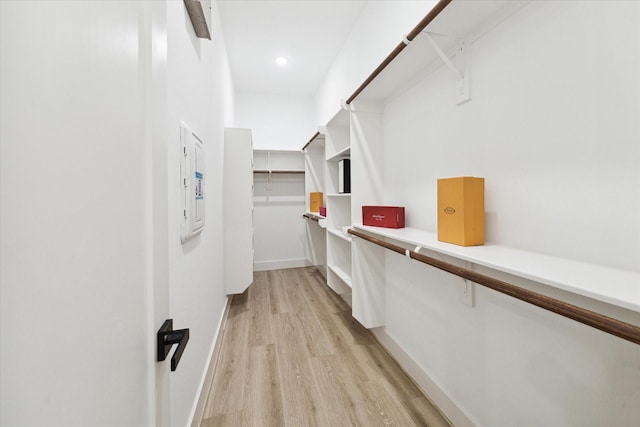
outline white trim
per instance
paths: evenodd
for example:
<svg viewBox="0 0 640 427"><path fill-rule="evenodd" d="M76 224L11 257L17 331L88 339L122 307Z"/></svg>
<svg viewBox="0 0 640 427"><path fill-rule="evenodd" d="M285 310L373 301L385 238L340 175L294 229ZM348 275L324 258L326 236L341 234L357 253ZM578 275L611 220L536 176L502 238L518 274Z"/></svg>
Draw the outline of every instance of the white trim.
<svg viewBox="0 0 640 427"><path fill-rule="evenodd" d="M292 268L304 267L313 265L307 259L303 258L298 259L282 260L276 261L272 261L254 262L253 271L263 271L283 269Z"/></svg>
<svg viewBox="0 0 640 427"><path fill-rule="evenodd" d="M450 422L453 425L457 427L476 427L481 425L462 409L458 402L449 395L428 373L424 371L414 359L407 353L400 346L386 331L384 327L370 329L378 341L385 349L396 361L410 378L421 388L423 392Z"/></svg>
<svg viewBox="0 0 640 427"><path fill-rule="evenodd" d="M211 349L209 353L208 362L199 386L199 397L194 404L187 425L194 427L199 427L202 421L205 407L212 383L214 373L220 351L225 328L226 322L231 304L232 296L227 296L224 310L219 321L215 337L213 341Z"/></svg>

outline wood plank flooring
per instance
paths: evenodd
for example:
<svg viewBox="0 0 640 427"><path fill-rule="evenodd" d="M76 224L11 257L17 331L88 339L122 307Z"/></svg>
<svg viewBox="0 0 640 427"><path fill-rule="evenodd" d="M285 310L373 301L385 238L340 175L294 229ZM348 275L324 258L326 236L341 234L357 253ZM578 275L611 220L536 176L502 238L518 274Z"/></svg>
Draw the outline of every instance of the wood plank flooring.
<svg viewBox="0 0 640 427"><path fill-rule="evenodd" d="M353 319L348 305L327 287L322 277L314 267L254 272L254 282L245 293L234 297L229 312L219 356L205 409L201 427L235 426L450 426L447 422L366 329Z"/></svg>

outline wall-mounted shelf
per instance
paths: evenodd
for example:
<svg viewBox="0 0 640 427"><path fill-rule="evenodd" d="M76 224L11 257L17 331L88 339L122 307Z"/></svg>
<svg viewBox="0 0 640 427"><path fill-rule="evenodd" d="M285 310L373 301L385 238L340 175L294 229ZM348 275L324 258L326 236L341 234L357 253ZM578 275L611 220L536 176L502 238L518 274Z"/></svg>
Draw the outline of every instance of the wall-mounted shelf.
<svg viewBox="0 0 640 427"><path fill-rule="evenodd" d="M304 173L305 170L303 153L298 150L275 150L253 149L253 163L254 173Z"/></svg>
<svg viewBox="0 0 640 427"><path fill-rule="evenodd" d="M253 173L264 174L303 174L306 172L304 170L292 169L255 169L254 168Z"/></svg>
<svg viewBox="0 0 640 427"><path fill-rule="evenodd" d="M349 146L343 148L339 151L334 154L329 158L327 158L327 161L336 162L344 158L349 158L349 157L351 153L351 147Z"/></svg>
<svg viewBox="0 0 640 427"><path fill-rule="evenodd" d="M328 265L329 270L335 274L348 288L352 287L351 279L349 275L343 270L337 266L335 265Z"/></svg>
<svg viewBox="0 0 640 427"><path fill-rule="evenodd" d="M382 238L391 239L415 247L419 247L530 280L640 313L640 273L606 267L495 245L486 244L482 246L463 247L438 241L436 233L411 228L395 229L354 225L354 229L361 230Z"/></svg>
<svg viewBox="0 0 640 427"><path fill-rule="evenodd" d="M433 19L423 31L442 36L438 37L438 43L441 49L451 57L454 57L460 41L472 42L488 29L515 12L527 2L519 0L508 1L500 0L488 0L486 1L452 1ZM372 80L368 84L357 97L358 101L384 100L412 86L430 70L442 65L442 61L426 35L422 31ZM454 98L456 84L452 78L452 101Z"/></svg>
<svg viewBox="0 0 640 427"><path fill-rule="evenodd" d="M346 110L341 109L336 114L327 124L325 127L325 150L326 160L336 159L336 161L341 157L348 157L350 153L350 112Z"/></svg>
<svg viewBox="0 0 640 427"><path fill-rule="evenodd" d="M289 178L285 175L301 175L305 173L304 162L304 156L303 152L296 150L281 150L255 149L253 152L253 171L254 175L267 175L265 184L267 190L271 190L279 184L276 181ZM274 174L286 176L280 178L271 180ZM263 180L262 177L257 179Z"/></svg>
<svg viewBox="0 0 640 427"><path fill-rule="evenodd" d="M338 238L342 239L348 242L351 242L352 240L351 236L349 235L345 235L341 230L331 229L327 229L327 232Z"/></svg>

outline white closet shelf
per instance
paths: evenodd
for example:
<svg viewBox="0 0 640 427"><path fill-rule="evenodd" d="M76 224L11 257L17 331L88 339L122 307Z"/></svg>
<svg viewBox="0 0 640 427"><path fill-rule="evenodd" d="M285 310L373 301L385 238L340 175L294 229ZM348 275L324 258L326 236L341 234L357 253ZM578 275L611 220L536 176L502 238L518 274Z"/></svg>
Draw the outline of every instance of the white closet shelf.
<svg viewBox="0 0 640 427"><path fill-rule="evenodd" d="M352 240L353 239L349 236L346 236L341 230L333 229L327 229L327 232L332 235L337 237L338 238L346 241L350 243Z"/></svg>
<svg viewBox="0 0 640 427"><path fill-rule="evenodd" d="M330 161L332 161L336 162L344 158L348 158L350 155L351 148L352 147L348 146L333 154L325 160Z"/></svg>
<svg viewBox="0 0 640 427"><path fill-rule="evenodd" d="M302 169L254 169L253 172L256 173L266 173L295 174L304 174L306 170Z"/></svg>
<svg viewBox="0 0 640 427"><path fill-rule="evenodd" d="M343 282L350 288L352 288L352 281L350 276L340 268L338 266L329 264L327 267L330 270Z"/></svg>
<svg viewBox="0 0 640 427"><path fill-rule="evenodd" d="M412 249L418 246L422 248L527 279L640 313L640 273L535 253L497 245L487 244L481 246L463 247L438 241L436 233L412 228L394 229L366 226L354 223L353 228L383 238L390 239L410 245Z"/></svg>
<svg viewBox="0 0 640 427"><path fill-rule="evenodd" d="M253 149L253 173L268 174L280 173L287 174L303 174L305 170L305 164L303 151L297 150L281 150L259 149Z"/></svg>
<svg viewBox="0 0 640 427"><path fill-rule="evenodd" d="M333 193L325 195L328 197L351 197L351 193Z"/></svg>
<svg viewBox="0 0 640 427"><path fill-rule="evenodd" d="M258 148L254 148L253 151L255 152L268 153L266 152L273 153L289 153L300 154L301 150L297 149L290 150L282 149L270 149Z"/></svg>

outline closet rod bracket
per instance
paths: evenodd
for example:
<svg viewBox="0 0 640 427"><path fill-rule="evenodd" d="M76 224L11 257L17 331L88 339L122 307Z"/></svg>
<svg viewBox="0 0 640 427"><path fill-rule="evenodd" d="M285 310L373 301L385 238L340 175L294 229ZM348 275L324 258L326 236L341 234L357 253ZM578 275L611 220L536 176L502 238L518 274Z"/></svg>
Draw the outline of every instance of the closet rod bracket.
<svg viewBox="0 0 640 427"><path fill-rule="evenodd" d="M470 90L470 63L469 48L464 40L456 40L455 48L452 55L453 60L445 53L432 36L443 36L440 34L423 31L421 33L425 36L432 46L435 52L454 75L457 81L456 94L456 99L457 105L463 104L471 99Z"/></svg>

